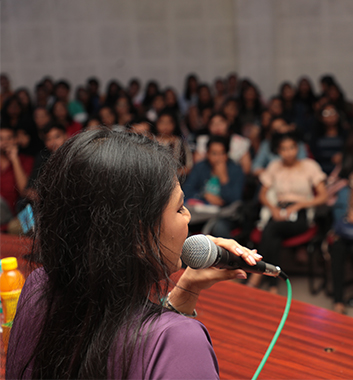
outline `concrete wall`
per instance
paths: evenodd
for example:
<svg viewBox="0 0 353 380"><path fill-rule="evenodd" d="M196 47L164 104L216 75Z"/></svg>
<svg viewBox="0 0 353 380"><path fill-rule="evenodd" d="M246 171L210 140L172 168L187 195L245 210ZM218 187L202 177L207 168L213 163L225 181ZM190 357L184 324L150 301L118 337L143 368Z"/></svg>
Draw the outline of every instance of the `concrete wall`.
<svg viewBox="0 0 353 380"><path fill-rule="evenodd" d="M307 75L313 79L316 85L321 74L333 73L349 97L353 99L353 1L349 0L235 0L235 13L238 18L237 26L238 66L238 72L243 76L249 76L259 83L264 94L268 96L277 90L279 84L284 80L289 79L295 83L300 75Z"/></svg>
<svg viewBox="0 0 353 380"><path fill-rule="evenodd" d="M163 85L173 84L178 90L182 89L185 75L193 71L198 73L201 79L210 81L217 75L226 75L236 68L236 47L234 29L234 5L232 0L146 0L1 0L1 70L9 73L15 86L23 84L31 86L45 74L50 74L55 78L66 77L74 84L83 83L89 75L97 75L104 83L111 78L117 78L124 84L133 76L137 76L144 80L155 78Z"/></svg>
<svg viewBox="0 0 353 380"><path fill-rule="evenodd" d="M112 78L118 79L125 85L132 76L140 77L144 83L148 79L158 79L163 86L171 84L178 90L182 91L185 74L196 71L203 81L211 82L216 76L224 76L235 70L242 76L248 76L257 81L265 97L273 94L282 80L288 79L294 81L302 74L307 74L316 82L322 73L333 72L349 96L353 99L353 78L351 74L353 65L353 1L349 0L92 0L1 0L1 71L8 73L15 88L21 85L32 87L43 75L51 75L55 79L66 77L75 85L84 83L88 76L94 75L101 79L103 90L107 81Z"/></svg>

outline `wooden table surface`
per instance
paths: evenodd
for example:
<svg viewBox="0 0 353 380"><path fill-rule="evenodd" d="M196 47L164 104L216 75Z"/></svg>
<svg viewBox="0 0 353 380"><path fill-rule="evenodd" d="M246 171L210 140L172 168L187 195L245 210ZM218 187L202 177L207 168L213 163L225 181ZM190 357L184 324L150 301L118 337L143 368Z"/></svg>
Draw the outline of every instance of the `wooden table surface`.
<svg viewBox="0 0 353 380"><path fill-rule="evenodd" d="M249 379L253 376L267 349L282 317L286 302L286 297L274 295L264 291L247 287L233 282L224 282L215 285L201 295L198 305L198 319L204 323L210 333L219 362L221 379ZM353 319L330 311L301 302L293 300L287 320L274 348L258 378L263 379L353 379Z"/></svg>
<svg viewBox="0 0 353 380"><path fill-rule="evenodd" d="M286 297L277 296L261 290L250 288L234 282L229 281L215 285L201 294L197 308L199 320L204 323L210 333L219 362L221 379L250 379L255 372L270 343L280 321L286 304ZM331 311L293 300L287 321L268 360L259 376L260 379L353 379L353 318L337 314ZM19 258L30 249L29 240L17 240L5 235L1 235L1 257L13 255L14 250ZM1 339L0 348L0 379L4 378L5 357ZM20 268L25 271L25 260L19 260Z"/></svg>

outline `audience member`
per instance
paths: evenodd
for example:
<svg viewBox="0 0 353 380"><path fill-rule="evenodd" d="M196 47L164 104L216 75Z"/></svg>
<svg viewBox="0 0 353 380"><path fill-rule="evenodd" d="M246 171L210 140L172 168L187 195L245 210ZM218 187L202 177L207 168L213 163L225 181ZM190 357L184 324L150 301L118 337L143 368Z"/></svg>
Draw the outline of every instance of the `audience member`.
<svg viewBox="0 0 353 380"><path fill-rule="evenodd" d="M30 173L33 165L33 158L18 153L18 147L16 143L16 132L8 126L2 125L0 128L0 168L1 172L0 183L0 191L1 197L7 204L13 215L15 215L17 211L16 207L19 200L24 194L28 179Z"/></svg>
<svg viewBox="0 0 353 380"><path fill-rule="evenodd" d="M100 124L105 126L111 129L113 128L113 126L117 124L117 117L114 111L111 107L107 106L102 106L100 110L99 111L99 118L101 123Z"/></svg>
<svg viewBox="0 0 353 380"><path fill-rule="evenodd" d="M236 73L230 73L227 78L226 90L227 92L227 97L232 97L237 98L239 94L238 91L238 77Z"/></svg>
<svg viewBox="0 0 353 380"><path fill-rule="evenodd" d="M152 123L151 123L149 119L142 117L137 117L133 119L129 125L131 131L140 134L141 134L151 138L154 133L154 127Z"/></svg>
<svg viewBox="0 0 353 380"><path fill-rule="evenodd" d="M181 108L182 112L184 115L188 113L190 107L193 106L197 105L198 99L198 90L199 82L197 76L194 74L189 74L186 78L185 80L184 91L183 95L181 99Z"/></svg>
<svg viewBox="0 0 353 380"><path fill-rule="evenodd" d="M180 108L176 92L175 91L175 90L169 87L164 92L165 107L171 112L175 113L179 118L180 112Z"/></svg>
<svg viewBox="0 0 353 380"><path fill-rule="evenodd" d="M283 113L284 111L283 106L283 102L280 96L273 96L270 100L268 106L268 110L270 113L272 118L276 118L279 117L284 118Z"/></svg>
<svg viewBox="0 0 353 380"><path fill-rule="evenodd" d="M87 79L87 83L86 87L89 94L89 102L90 106L91 114L97 114L102 103L102 99L100 95L99 88L100 84L97 78L92 77Z"/></svg>
<svg viewBox="0 0 353 380"><path fill-rule="evenodd" d="M135 109L134 109L130 99L127 95L121 95L117 98L114 109L117 116L117 124L120 126L124 126L128 123L134 118L135 114Z"/></svg>
<svg viewBox="0 0 353 380"><path fill-rule="evenodd" d="M313 87L309 79L305 77L303 77L299 79L297 86L297 91L295 96L295 100L305 106L307 112L311 113L313 109L313 105L316 100L316 97L314 92Z"/></svg>
<svg viewBox="0 0 353 380"><path fill-rule="evenodd" d="M75 100L71 102L72 106L70 107L74 108L74 107L78 110L82 110L82 112L77 112L74 116L75 121L76 121L82 124L87 120L89 114L91 113L89 99L89 95L87 89L83 86L79 86L76 88L75 95Z"/></svg>
<svg viewBox="0 0 353 380"><path fill-rule="evenodd" d="M58 123L62 125L66 128L67 133L69 137L72 136L82 130L82 125L73 119L70 115L67 108L65 103L61 100L57 100L53 105L52 109L52 113L53 119L56 123Z"/></svg>
<svg viewBox="0 0 353 380"><path fill-rule="evenodd" d="M157 119L160 113L164 110L166 106L165 99L164 95L161 93L157 93L153 99L152 102L150 109L146 112L146 117L152 122L156 122Z"/></svg>
<svg viewBox="0 0 353 380"><path fill-rule="evenodd" d="M214 93L213 97L214 103L214 111L218 112L222 111L222 107L226 99L226 87L223 79L219 77L214 80L213 89L214 87Z"/></svg>
<svg viewBox="0 0 353 380"><path fill-rule="evenodd" d="M35 99L34 101L35 107L49 107L48 103L49 97L46 88L42 82L40 82L36 84L35 89Z"/></svg>
<svg viewBox="0 0 353 380"><path fill-rule="evenodd" d="M335 78L331 75L330 74L326 74L326 75L321 76L319 82L320 82L321 94L319 95L324 96L328 96L328 94L329 86L330 86L336 82Z"/></svg>
<svg viewBox="0 0 353 380"><path fill-rule="evenodd" d="M208 85L206 84L200 84L198 87L197 96L198 94L197 106L200 111L204 108L212 108L213 110L214 102L212 96L211 91Z"/></svg>
<svg viewBox="0 0 353 380"><path fill-rule="evenodd" d="M345 97L341 88L337 83L334 83L329 86L327 95L330 103L332 103L336 108L340 115L342 126L346 130L350 129L349 121L353 121L353 104L346 101Z"/></svg>
<svg viewBox="0 0 353 380"><path fill-rule="evenodd" d="M234 98L228 98L224 103L221 110L225 115L229 124L231 133L235 133L238 134L242 134L242 127L239 116L239 108L238 101Z"/></svg>
<svg viewBox="0 0 353 380"><path fill-rule="evenodd" d="M32 118L33 110L33 106L32 102L31 97L27 88L22 87L18 89L17 89L15 93L15 94L22 109L22 115L26 117L31 119Z"/></svg>
<svg viewBox="0 0 353 380"><path fill-rule="evenodd" d="M261 140L268 139L269 139L271 134L270 127L272 119L272 116L270 112L266 109L261 113L260 120L261 136Z"/></svg>
<svg viewBox="0 0 353 380"><path fill-rule="evenodd" d="M141 91L141 85L140 81L136 78L132 78L129 82L127 90L127 94L130 98L135 108L139 109L143 99Z"/></svg>
<svg viewBox="0 0 353 380"><path fill-rule="evenodd" d="M0 110L1 110L5 101L13 95L13 92L12 92L9 78L6 74L2 73L0 75L0 84L1 88L0 97Z"/></svg>
<svg viewBox="0 0 353 380"><path fill-rule="evenodd" d="M49 97L53 97L52 101L53 100L54 102L55 90L55 85L53 80L50 76L46 76L42 78L41 83L45 86L47 93Z"/></svg>
<svg viewBox="0 0 353 380"><path fill-rule="evenodd" d="M259 195L260 202L265 206L269 208L271 213L271 218L266 225L262 233L262 237L259 249L263 256L265 261L272 263L280 263L280 248L282 240L299 234L304 232L308 229L310 221L308 219L307 210L325 203L327 198L327 194L325 186L326 175L315 161L309 158L303 159L298 159L298 140L295 133L291 133L277 134L274 138L277 153L281 159L270 163L268 167L260 176L260 181L262 185ZM258 286L262 278L261 275L253 274L250 279L249 284L253 286ZM277 292L277 278L270 278L271 292ZM275 197L275 203L271 202L267 196L269 190L274 191Z"/></svg>
<svg viewBox="0 0 353 380"><path fill-rule="evenodd" d="M338 198L334 207L334 241L330 250L331 256L333 289L334 307L334 311L345 315L344 288L344 284L347 255L353 256L353 165L349 176L349 185L341 189L338 194Z"/></svg>
<svg viewBox="0 0 353 380"><path fill-rule="evenodd" d="M36 157L33 166L25 191L25 196L30 199L35 199L35 182L39 176L45 164L53 152L55 152L58 148L64 144L68 137L66 130L64 126L58 123L50 122L44 128L42 132L43 133L45 148L42 149Z"/></svg>
<svg viewBox="0 0 353 380"><path fill-rule="evenodd" d="M204 159L206 155L206 146L209 139L209 135L216 135L226 137L230 139L229 157L236 163L241 165L243 172L246 174L250 173L251 167L251 158L249 150L250 146L250 141L241 135L231 133L229 125L226 116L221 113L214 113L209 121L207 133L199 135L196 140L196 148L194 156L195 163Z"/></svg>
<svg viewBox="0 0 353 380"><path fill-rule="evenodd" d="M258 89L253 84L249 83L247 84L243 81L244 86L241 90L239 100L240 106L239 110L239 115L240 121L242 125L246 123L259 123L262 110L262 106Z"/></svg>
<svg viewBox="0 0 353 380"><path fill-rule="evenodd" d="M156 134L158 142L165 146L169 147L173 153L174 158L179 161L181 166L179 169L179 173L184 175L189 173L193 165L193 163L191 151L185 139L181 135L181 133L178 119L176 115L168 110L164 110L166 111L161 112L157 120L156 125Z"/></svg>
<svg viewBox="0 0 353 380"><path fill-rule="evenodd" d="M15 95L11 95L13 96L7 98L5 102L3 104L1 111L1 123L7 125L15 130L16 130L20 127L22 122L23 122L23 116L22 107L18 99Z"/></svg>
<svg viewBox="0 0 353 380"><path fill-rule="evenodd" d="M112 80L108 82L105 98L103 103L105 106L114 107L116 102L116 101L121 94L122 96L122 87L116 80Z"/></svg>
<svg viewBox="0 0 353 380"><path fill-rule="evenodd" d="M20 154L35 156L38 151L37 147L38 139L33 119L32 111L32 106L28 91L23 88L18 89L14 95L6 101L2 110L2 123L11 127L16 131L16 139Z"/></svg>
<svg viewBox="0 0 353 380"><path fill-rule="evenodd" d="M210 136L207 145L206 159L196 164L187 178L183 186L186 202L193 200L197 200L205 203L222 207L236 201L241 200L244 182L244 174L240 165L235 164L229 157L229 139L222 136Z"/></svg>
<svg viewBox="0 0 353 380"><path fill-rule="evenodd" d="M336 165L341 163L345 134L340 122L340 116L336 108L333 104L329 103L322 108L319 122L316 133L313 136L310 146L310 148L315 159L320 165L324 172L329 175L335 167Z"/></svg>
<svg viewBox="0 0 353 380"><path fill-rule="evenodd" d="M52 121L52 116L48 109L45 107L41 106L37 106L34 110L33 114L33 118L38 136L42 140L44 140L44 137L42 133L43 128L51 121ZM39 148L42 149L43 147Z"/></svg>
<svg viewBox="0 0 353 380"><path fill-rule="evenodd" d="M152 80L147 83L143 99L142 104L144 112L146 112L151 106L153 100L156 94L160 92L160 90L158 82L154 80Z"/></svg>
<svg viewBox="0 0 353 380"><path fill-rule="evenodd" d="M55 87L54 91L55 97L55 101L52 106L52 109L56 105L58 101L62 102L69 114L72 119L76 121L82 120L82 116L85 112L83 105L79 102L75 100L76 101L70 101L70 93L71 87L69 83L65 80L60 80L55 83Z"/></svg>
<svg viewBox="0 0 353 380"><path fill-rule="evenodd" d="M99 129L101 125L101 122L99 117L97 116L91 116L86 122L83 127L83 129L84 131L91 130Z"/></svg>
<svg viewBox="0 0 353 380"><path fill-rule="evenodd" d="M277 154L271 149L272 143L272 138L275 133L284 133L296 130L295 129L294 126L289 126L283 118L273 118L270 124L269 137L261 142L260 146L256 155L252 163L252 172L255 176L259 176L267 167L269 163L279 158ZM300 141L298 144L298 159L302 159L307 157L307 151L304 143Z"/></svg>

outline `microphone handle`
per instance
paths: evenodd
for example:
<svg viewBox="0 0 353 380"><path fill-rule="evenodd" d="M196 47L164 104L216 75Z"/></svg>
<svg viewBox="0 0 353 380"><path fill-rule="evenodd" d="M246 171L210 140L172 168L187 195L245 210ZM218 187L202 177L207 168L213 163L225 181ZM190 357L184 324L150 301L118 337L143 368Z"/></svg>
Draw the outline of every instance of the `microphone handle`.
<svg viewBox="0 0 353 380"><path fill-rule="evenodd" d="M221 247L217 246L217 258L212 266L221 269L231 269L235 270L237 269L241 269L249 273L258 273L274 277L278 277L280 275L281 271L280 267L269 264L263 261L259 261L253 266L246 263L241 257L236 255Z"/></svg>

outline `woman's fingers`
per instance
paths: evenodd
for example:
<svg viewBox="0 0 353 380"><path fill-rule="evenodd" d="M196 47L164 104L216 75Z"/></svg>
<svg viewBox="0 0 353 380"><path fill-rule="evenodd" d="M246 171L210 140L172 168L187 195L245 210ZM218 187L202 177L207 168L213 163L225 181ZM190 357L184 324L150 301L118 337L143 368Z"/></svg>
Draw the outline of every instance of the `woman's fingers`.
<svg viewBox="0 0 353 380"><path fill-rule="evenodd" d="M234 240L232 239L216 238L209 235L206 236L211 240L217 245L228 250L236 255L241 257L250 265L255 265L257 261L261 261L262 257L261 255L257 253L257 250L251 250L241 245Z"/></svg>
<svg viewBox="0 0 353 380"><path fill-rule="evenodd" d="M188 290L198 295L203 289L209 288L217 282L235 279L246 279L247 277L246 272L240 269L234 270L230 270L214 268L213 267L204 269L194 269L187 267L182 276L179 280L178 285L183 288Z"/></svg>

